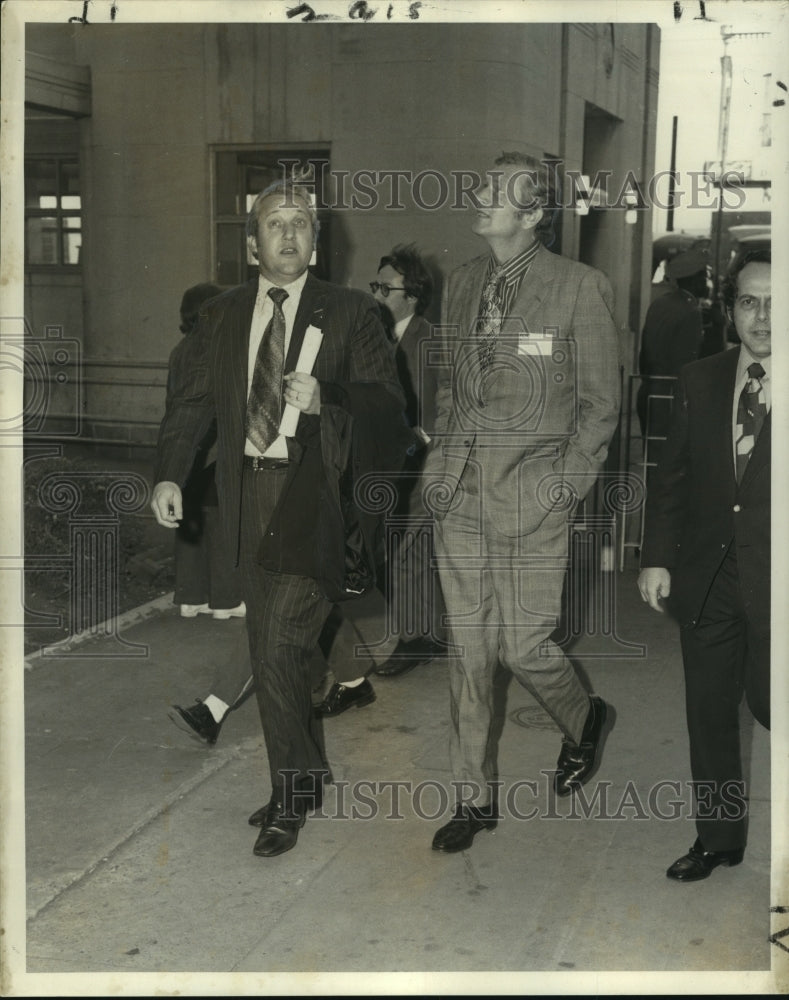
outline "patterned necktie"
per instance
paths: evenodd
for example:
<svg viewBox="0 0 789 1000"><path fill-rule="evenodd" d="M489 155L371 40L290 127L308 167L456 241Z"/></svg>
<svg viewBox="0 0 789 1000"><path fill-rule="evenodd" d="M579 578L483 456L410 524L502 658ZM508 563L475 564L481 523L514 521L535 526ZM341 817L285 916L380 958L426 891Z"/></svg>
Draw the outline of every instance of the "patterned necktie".
<svg viewBox="0 0 789 1000"><path fill-rule="evenodd" d="M766 374L760 363L754 362L748 368L748 379L739 397L737 413L736 444L736 482L740 483L767 413L764 390L760 380Z"/></svg>
<svg viewBox="0 0 789 1000"><path fill-rule="evenodd" d="M273 314L261 340L255 362L252 383L247 403L246 424L246 436L260 452L264 453L278 435L278 429L281 417L281 398L284 361L285 320L281 305L289 295L283 288L272 287L267 292L273 303Z"/></svg>
<svg viewBox="0 0 789 1000"><path fill-rule="evenodd" d="M480 369L484 372L492 365L496 347L496 341L501 328L502 318L502 306L498 288L499 283L504 273L503 267L499 266L493 268L484 285L480 306L480 312L476 327L477 347Z"/></svg>

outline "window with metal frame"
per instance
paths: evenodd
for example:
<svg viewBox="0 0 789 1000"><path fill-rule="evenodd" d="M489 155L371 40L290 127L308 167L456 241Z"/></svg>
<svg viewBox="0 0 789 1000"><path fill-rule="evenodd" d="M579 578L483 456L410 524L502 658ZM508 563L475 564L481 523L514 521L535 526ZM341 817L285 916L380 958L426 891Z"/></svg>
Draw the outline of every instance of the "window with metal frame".
<svg viewBox="0 0 789 1000"><path fill-rule="evenodd" d="M248 213L256 196L270 184L301 170L308 171L306 185L314 190L320 226L315 264L312 269L319 278L330 277L329 241L330 219L323 188L324 173L328 173L329 149L325 147L284 144L280 146L250 147L213 147L212 152L212 167L214 240L212 250L213 278L219 285L230 286L242 283L257 272L257 263L248 253L245 228Z"/></svg>
<svg viewBox="0 0 789 1000"><path fill-rule="evenodd" d="M48 268L77 268L81 261L82 233L81 198L79 160L73 156L38 156L25 158L25 266Z"/></svg>

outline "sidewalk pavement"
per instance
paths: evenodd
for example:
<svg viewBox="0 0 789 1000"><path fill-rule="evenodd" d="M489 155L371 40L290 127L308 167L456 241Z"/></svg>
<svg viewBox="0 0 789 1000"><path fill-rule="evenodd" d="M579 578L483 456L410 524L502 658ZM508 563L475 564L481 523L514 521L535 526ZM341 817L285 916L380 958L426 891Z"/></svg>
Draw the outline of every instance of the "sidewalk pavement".
<svg viewBox="0 0 789 1000"><path fill-rule="evenodd" d="M123 657L110 639L90 641L62 656L31 660L26 673L27 973L101 973L79 992L104 991L130 973L207 973L190 984L192 993L367 992L371 973L461 973L449 992L496 992L495 972L517 973L515 992L524 992L536 973L543 992L607 992L605 972L677 973L676 977L617 979L615 992L730 992L770 991L770 891L770 764L768 735L743 712L743 741L751 777L751 840L743 863L690 886L668 881L664 869L693 843L682 677L676 628L639 601L633 568L609 576L618 594L615 634L579 637L570 649L595 691L616 707L618 717L596 778L586 790L590 813L547 793L560 744L559 732L528 693L502 672L497 692L502 724L498 763L510 812L493 833L481 831L469 852L444 856L429 849L433 833L449 815L447 666L439 660L396 678L372 678L378 700L323 723L334 780L321 816L309 817L295 849L273 860L253 857L255 835L246 817L268 799L266 758L254 697L228 718L214 749L192 740L167 719L168 707L205 695L216 664L222 663L243 622L180 618L175 608L160 610L129 628L122 639L142 646L145 655ZM393 979L380 992L431 992L430 979ZM337 988L315 973L366 973L363 983ZM690 973L754 971L746 979L692 977ZM296 987L283 986L276 973L311 973ZM398 791L366 782L411 782ZM255 974L252 979L217 979L228 972Z"/></svg>

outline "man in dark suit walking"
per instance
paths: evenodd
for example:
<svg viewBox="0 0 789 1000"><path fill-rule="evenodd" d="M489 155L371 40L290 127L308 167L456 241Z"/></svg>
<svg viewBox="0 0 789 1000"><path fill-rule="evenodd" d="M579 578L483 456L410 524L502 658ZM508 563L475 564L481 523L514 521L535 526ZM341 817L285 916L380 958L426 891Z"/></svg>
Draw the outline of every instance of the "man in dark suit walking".
<svg viewBox="0 0 789 1000"><path fill-rule="evenodd" d="M428 458L427 478L436 480L436 548L451 637L458 652L450 660L451 721L450 758L459 800L452 820L435 833L433 849L451 853L469 848L476 833L496 825L494 748L491 741L494 673L499 662L511 671L553 718L564 737L553 784L558 796L569 795L593 774L612 713L601 697L588 695L569 660L549 638L558 623L567 560L570 517L576 503L594 485L618 421L620 386L617 331L612 316L612 287L601 272L547 251L539 236L551 229L553 200L547 166L520 152L499 156L480 195L472 229L488 243L488 252L453 271L445 285L442 316L448 364L439 377L435 445Z"/></svg>
<svg viewBox="0 0 789 1000"><path fill-rule="evenodd" d="M212 419L216 418L218 437L217 483L227 542L240 564L253 672L269 762L272 794L269 802L249 819L262 827L253 851L260 856L275 856L294 846L309 807L319 805L327 770L313 720L309 663L333 603L368 587L376 518L355 506L348 469L358 476L393 466L404 443L403 399L393 359L374 301L369 295L322 282L306 272L317 238L317 217L308 189L280 181L263 191L253 204L247 224L248 243L260 266L257 278L216 298L202 311L190 352L190 373L171 398L160 429L152 506L160 524L175 528L183 513L180 485L186 480L196 447ZM304 340L321 343L311 373L294 371ZM295 431L286 436L279 430L283 402L298 410Z"/></svg>
<svg viewBox="0 0 789 1000"><path fill-rule="evenodd" d="M738 710L744 692L755 719L770 728L770 606L771 258L768 250L745 255L726 283L725 304L741 341L740 347L696 362L682 370L670 433L648 498L638 586L644 601L661 612L664 600L679 623L685 679L687 719L698 837L688 853L669 866L667 877L685 882L707 878L716 866L740 864L746 841L746 800L740 754Z"/></svg>

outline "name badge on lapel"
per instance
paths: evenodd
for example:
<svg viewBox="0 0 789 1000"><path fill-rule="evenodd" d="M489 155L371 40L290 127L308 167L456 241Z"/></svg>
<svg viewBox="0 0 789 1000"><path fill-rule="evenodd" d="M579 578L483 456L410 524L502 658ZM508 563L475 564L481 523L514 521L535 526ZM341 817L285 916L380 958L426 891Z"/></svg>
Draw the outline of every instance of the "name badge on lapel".
<svg viewBox="0 0 789 1000"><path fill-rule="evenodd" d="M521 331L518 336L518 354L545 357L552 356L558 334L558 328L546 327L540 332Z"/></svg>

